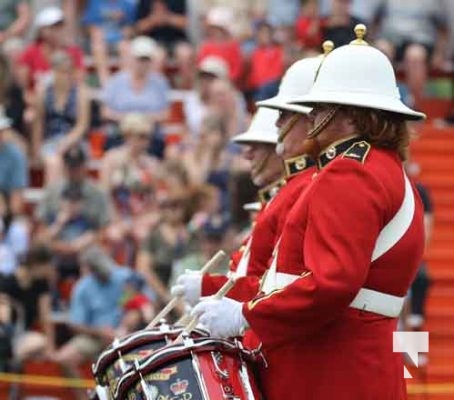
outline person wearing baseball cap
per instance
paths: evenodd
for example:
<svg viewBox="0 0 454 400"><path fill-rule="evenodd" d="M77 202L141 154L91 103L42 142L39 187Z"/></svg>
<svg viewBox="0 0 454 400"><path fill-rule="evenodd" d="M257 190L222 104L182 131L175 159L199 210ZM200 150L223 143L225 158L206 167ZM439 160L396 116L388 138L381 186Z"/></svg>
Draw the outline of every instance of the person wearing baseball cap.
<svg viewBox="0 0 454 400"><path fill-rule="evenodd" d="M234 17L230 8L222 6L218 6L209 10L206 17L207 36L201 45L198 54L199 63L203 61L206 57L213 56L220 57L227 63L229 70L229 76L232 82L239 83L243 69L243 58L239 41L233 37L231 29L234 24Z"/></svg>
<svg viewBox="0 0 454 400"><path fill-rule="evenodd" d="M65 18L62 10L58 7L50 6L39 11L34 20L34 26L36 30L36 40L28 46L19 57L19 65L22 71L21 76L26 86L32 87L41 80L49 78L48 74L51 68L50 56L57 50L64 50L69 54L77 71L77 78L82 81L84 70L83 52L80 48L68 42L65 32Z"/></svg>
<svg viewBox="0 0 454 400"><path fill-rule="evenodd" d="M154 140L163 140L159 124L165 121L168 117L170 102L170 85L166 77L154 68L158 47L157 43L151 38L144 36L138 36L130 41L130 51L131 59L128 66L111 76L106 82L101 95L103 117L117 126L126 114L137 112L145 114L149 120L150 124L156 128Z"/></svg>
<svg viewBox="0 0 454 400"><path fill-rule="evenodd" d="M229 67L225 60L218 56L208 56L197 64L195 89L189 92L185 97L183 107L185 120L192 136L197 136L201 128L203 119L208 112L212 89L214 83L219 80L229 80ZM238 93L238 101L242 100Z"/></svg>
<svg viewBox="0 0 454 400"><path fill-rule="evenodd" d="M224 79L228 79L229 71L227 63L220 57L216 56L208 56L202 60L199 64L197 69L198 75L209 75L216 78Z"/></svg>
<svg viewBox="0 0 454 400"><path fill-rule="evenodd" d="M125 283L132 273L131 269L117 265L104 249L97 245L93 245L82 251L79 257L84 274L74 287L71 298L68 318L68 322L75 335L56 352L54 360L62 366L66 375L73 378L79 378L79 366L84 362L94 359L117 335L116 330L120 325L122 313L121 304ZM81 389L74 389L75 398L86 398L86 393Z"/></svg>

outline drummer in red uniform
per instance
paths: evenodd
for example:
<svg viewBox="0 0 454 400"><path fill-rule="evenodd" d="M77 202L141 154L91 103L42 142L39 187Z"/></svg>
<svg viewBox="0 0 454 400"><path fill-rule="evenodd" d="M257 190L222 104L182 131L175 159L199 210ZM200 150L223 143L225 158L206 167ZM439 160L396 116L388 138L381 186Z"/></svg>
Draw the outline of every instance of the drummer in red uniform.
<svg viewBox="0 0 454 400"><path fill-rule="evenodd" d="M408 144L409 133L406 121L424 119L424 114L411 110L401 102L392 65L383 53L367 44L362 38L365 32L364 25L356 28L357 40L330 53L323 61L313 87L308 94L299 98L297 103L313 106L313 127L306 142L307 148L316 158L319 170L317 176L289 213L270 268L264 281L262 293L250 302L242 303L226 298L220 300L208 299L199 303L192 311L214 336L227 337L238 336L249 326L262 342L268 366L261 374L262 390L266 400L357 400L406 400L402 354L393 352L393 335L406 293L416 272L424 248L423 209L415 188L405 175L402 165Z"/></svg>
<svg viewBox="0 0 454 400"><path fill-rule="evenodd" d="M278 117L278 112L264 109L258 111L254 116L249 129L245 132L234 137L232 141L239 144L244 145L244 155L251 165L251 178L254 185L260 187L259 194L261 206L255 221L254 231L260 232L262 238L259 243L253 243L250 235L238 250L231 255L229 266L230 271L235 272L240 276L250 275L256 277L256 282L263 273L259 266L263 262L267 262L275 244L273 235L269 228L269 220L264 217L264 210L267 204L279 190L283 182L283 167L281 159L276 155L274 150L278 139L278 132L274 124ZM227 277L218 275L202 275L197 271L188 271L177 279L176 285L171 288L172 295L182 296L191 306L198 302L201 295L212 295L227 281ZM241 301L250 300L257 291L256 289L254 294L245 298L238 297ZM249 262L252 248L255 257ZM263 260L263 253L267 254Z"/></svg>
<svg viewBox="0 0 454 400"><path fill-rule="evenodd" d="M277 152L284 161L285 177L258 192L263 205L258 216L251 235L245 242L240 251L232 256L231 265L231 271L236 272L236 283L227 296L240 301L250 301L258 292L261 278L268 267L276 243L282 231L287 214L295 200L311 181L315 168L314 162L304 155L301 137L305 137L310 127L309 113L311 108L298 105L288 104L288 100L307 93L312 85L321 59L316 57L298 61L291 66L284 76L277 96L257 104L260 107L248 132L235 137L233 141L254 147L254 143L266 140L265 133L271 129L275 132L275 142L278 141ZM204 275L187 273L179 279L172 293L182 295L193 305L203 296L215 294L228 278L224 276ZM258 184L256 176L257 167L252 166L251 173L254 183ZM268 149L276 157L274 146ZM232 261L240 255L237 265ZM279 128L279 140L275 125ZM246 152L247 157L251 153ZM280 189L277 195L273 196Z"/></svg>

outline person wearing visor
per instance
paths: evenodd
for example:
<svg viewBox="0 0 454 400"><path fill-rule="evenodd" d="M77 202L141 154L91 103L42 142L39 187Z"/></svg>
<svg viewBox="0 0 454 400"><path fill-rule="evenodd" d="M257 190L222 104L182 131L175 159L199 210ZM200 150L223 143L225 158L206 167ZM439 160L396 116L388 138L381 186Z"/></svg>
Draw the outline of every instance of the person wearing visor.
<svg viewBox="0 0 454 400"><path fill-rule="evenodd" d="M418 268L424 248L423 208L415 187L407 178L403 169L409 134L406 121L424 119L424 114L411 110L401 102L392 65L385 55L364 42L365 26L357 26L356 40L329 53L322 63L313 86L309 93L296 99L296 103L314 107L312 112L313 126L306 141L306 152L315 157L319 171L309 188L296 202L288 216L261 294L248 303L240 303L228 298L219 301L210 299L197 305L192 311L210 331L220 337L238 337L247 326L259 337L266 353L267 366L261 377L263 395L267 400L332 399L404 400L406 395L402 354L393 350L393 336L406 294Z"/></svg>

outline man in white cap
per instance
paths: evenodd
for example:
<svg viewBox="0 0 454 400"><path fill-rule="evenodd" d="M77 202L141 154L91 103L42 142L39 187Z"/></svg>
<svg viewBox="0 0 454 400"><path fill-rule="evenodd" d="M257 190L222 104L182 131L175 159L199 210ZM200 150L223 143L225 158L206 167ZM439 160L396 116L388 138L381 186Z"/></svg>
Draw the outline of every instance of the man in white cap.
<svg viewBox="0 0 454 400"><path fill-rule="evenodd" d="M424 246L423 211L417 192L404 173L402 166L409 134L405 121L423 119L424 115L408 108L401 102L392 65L383 53L371 47L362 39L365 28L356 29L358 39L333 51L324 59L311 91L298 99L298 104L313 106L314 128L310 131L307 149L317 160L319 173L304 195L299 198L288 217L279 245L275 250L275 267L269 270L270 284L262 294L245 305L226 298L220 301L209 300L196 306L192 312L200 317L200 321L219 336L237 336L247 325L258 335L266 352L268 367L262 378L264 395L267 400L332 399L402 400L406 398L402 354L393 352L393 335L406 293L418 268ZM287 277L287 282L278 281L279 273ZM223 324L218 315L230 323Z"/></svg>
<svg viewBox="0 0 454 400"><path fill-rule="evenodd" d="M162 140L162 133L159 124L165 121L168 117L170 104L170 84L164 75L153 68L157 51L157 43L152 39L145 36L137 36L130 42L130 51L132 58L127 68L116 73L108 79L101 95L103 106L101 111L104 119L117 124L127 113L137 112L146 114L152 124L157 130L158 135L155 135L154 140Z"/></svg>
<svg viewBox="0 0 454 400"><path fill-rule="evenodd" d="M231 8L223 6L218 6L209 10L206 17L206 28L207 36L200 46L198 53L198 58L199 62L209 56L216 56L222 58L227 64L229 68L229 76L233 83L239 83L243 69L243 58L239 41L232 36L232 29L235 24L234 17Z"/></svg>

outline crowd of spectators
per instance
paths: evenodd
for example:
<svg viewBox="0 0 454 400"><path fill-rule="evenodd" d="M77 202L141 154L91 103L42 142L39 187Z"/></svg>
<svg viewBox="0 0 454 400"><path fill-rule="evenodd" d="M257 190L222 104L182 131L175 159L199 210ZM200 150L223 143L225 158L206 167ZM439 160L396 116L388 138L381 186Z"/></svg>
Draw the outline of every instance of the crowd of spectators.
<svg viewBox="0 0 454 400"><path fill-rule="evenodd" d="M241 240L241 234L250 221L240 204L253 200L255 192L247 177L248 166L229 138L247 129L254 102L276 95L282 73L294 60L319 53L322 41L329 39L338 47L353 39L353 26L362 21L369 26L368 38L391 58L402 73L401 90L406 102L416 108L423 98L429 69L448 70L452 67L454 8L449 0L231 0L60 0L3 0L0 5L0 274L0 336L5 337L22 328L9 349L0 349L0 369L38 354L63 364L72 373L81 362L96 355L112 339L140 328L170 298L169 285L183 269L197 269L219 249L232 250ZM55 312L63 313L74 337L61 348L52 323ZM37 198L27 195L31 186L39 187ZM32 173L42 169L42 178Z"/></svg>

